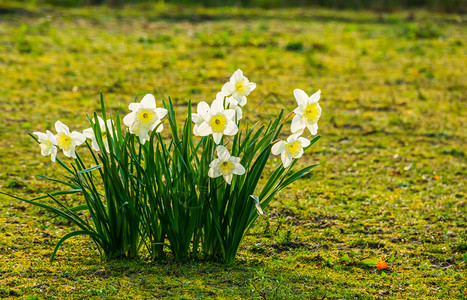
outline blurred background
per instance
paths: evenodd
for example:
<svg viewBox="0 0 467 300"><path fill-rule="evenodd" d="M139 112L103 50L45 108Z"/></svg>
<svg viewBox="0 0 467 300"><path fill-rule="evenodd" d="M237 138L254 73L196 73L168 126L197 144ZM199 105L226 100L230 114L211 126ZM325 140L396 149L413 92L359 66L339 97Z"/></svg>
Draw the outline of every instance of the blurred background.
<svg viewBox="0 0 467 300"><path fill-rule="evenodd" d="M320 0L284 1L245 0L215 1L34 0L36 1L0 1L0 108L6 116L1 119L0 135L5 142L0 145L0 157L4 163L15 156L25 164L6 165L0 172L0 183L33 180L30 173L53 172L46 159L39 156L26 133L51 129L58 118L75 130L82 130L88 126L85 115L99 109L98 94L102 90L110 111L126 114L128 103L152 92L160 102L170 96L178 107L181 122L189 102L211 101L236 69L240 68L251 81L257 83L257 88L250 96L244 114L246 122L268 121L281 110L292 111L296 104L291 91L298 87L310 94L321 88L323 113L319 126L324 139L317 146L316 153L307 157L303 164L321 160L323 175L329 177L329 182L322 180L323 186L334 184L335 174L373 174L380 171L382 177L353 178L347 183L354 187L373 182L385 188L394 180L390 173L418 161L417 165L430 174L451 169L446 176L454 178L464 156L462 144L465 140L466 32L463 0L324 1ZM338 176L341 181L348 177Z"/></svg>
<svg viewBox="0 0 467 300"><path fill-rule="evenodd" d="M154 2L181 5L200 5L214 7L224 7L228 6L243 7L277 8L317 6L338 9L367 9L390 10L409 8L425 8L439 11L452 12L465 12L466 6L465 0L369 0L276 0L183 0L115 0L37 0L33 1L27 0L24 2L33 2L39 4L48 4L73 7L88 5L100 5L104 4L113 7L117 7L125 4L146 3Z"/></svg>

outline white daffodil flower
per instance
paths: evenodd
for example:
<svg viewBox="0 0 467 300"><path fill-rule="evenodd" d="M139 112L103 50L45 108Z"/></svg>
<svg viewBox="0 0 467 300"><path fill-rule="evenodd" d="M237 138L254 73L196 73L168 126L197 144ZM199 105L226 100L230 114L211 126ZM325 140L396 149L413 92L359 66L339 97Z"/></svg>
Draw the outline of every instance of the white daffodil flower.
<svg viewBox="0 0 467 300"><path fill-rule="evenodd" d="M230 82L226 83L222 88L222 93L226 96L232 95L233 98L237 101L240 106L244 106L247 102L246 96L247 96L256 88L256 84L251 82L245 77L239 68L232 76L230 79Z"/></svg>
<svg viewBox="0 0 467 300"><path fill-rule="evenodd" d="M105 123L105 122L99 115L98 117L99 127L101 131L101 134L103 142L107 152L109 153L109 147L106 130ZM90 138L92 141L92 148L96 151L100 151L100 148L95 135L93 131L93 128L88 128L83 131L83 134L87 137L85 138ZM112 128L113 122L110 118L107 121L107 127L108 127L111 134L112 134ZM95 121L93 118L92 122L95 123Z"/></svg>
<svg viewBox="0 0 467 300"><path fill-rule="evenodd" d="M310 145L310 141L306 138L300 137L299 138L297 134L293 134L287 138L287 142L282 140L278 142L272 146L271 151L275 155L281 154L281 158L284 168L287 168L291 164L292 160L300 158L303 154L303 148Z"/></svg>
<svg viewBox="0 0 467 300"><path fill-rule="evenodd" d="M60 121L56 121L55 126L57 133L55 136L56 141L56 145L62 150L65 156L69 157L76 158L75 147L80 145L85 142L86 138L82 133L76 131L70 132L68 127Z"/></svg>
<svg viewBox="0 0 467 300"><path fill-rule="evenodd" d="M228 109L233 109L235 112L235 116L234 120L235 120L237 124L238 122L242 117L242 109L235 98L231 97L227 97L225 101L226 107L230 108Z"/></svg>
<svg viewBox="0 0 467 300"><path fill-rule="evenodd" d="M56 157L57 153L56 141L55 137L52 132L51 133L48 129L46 132L47 133L37 132L32 133L38 136L38 140L40 143L41 153L44 157L45 156L51 155L51 162L55 162Z"/></svg>
<svg viewBox="0 0 467 300"><path fill-rule="evenodd" d="M217 149L218 158L214 159L209 166L210 168L208 172L208 176L212 178L217 178L215 177L223 176L224 180L230 185L234 175L242 175L245 173L245 169L240 163L240 158L231 156L227 149L223 146L218 146Z"/></svg>
<svg viewBox="0 0 467 300"><path fill-rule="evenodd" d="M231 109L224 109L223 101L214 100L210 108L205 101L198 104L198 113L196 117L198 122L201 120L197 118L201 118L203 120L198 126L195 121L196 130L193 131L195 135L204 136L212 134L214 140L216 144L219 144L224 134L225 135L234 135L238 132L238 128L233 120L235 116L235 111Z"/></svg>
<svg viewBox="0 0 467 300"><path fill-rule="evenodd" d="M294 110L295 115L292 121L291 130L294 134L306 128L308 128L311 134L316 136L318 128L317 123L321 115L322 110L318 102L320 98L320 90L309 97L307 95L305 92L299 89L294 89L294 95L296 100L299 106Z"/></svg>
<svg viewBox="0 0 467 300"><path fill-rule="evenodd" d="M130 103L129 108L132 112L125 116L123 120L124 124L129 128L130 133L134 134L138 136L141 144L144 144L149 138L148 132L152 130L157 127L156 132L161 132L163 128L162 123L158 128L157 126L161 123L161 119L167 114L167 110L163 108L156 108L156 102L154 96L150 94L146 94L143 98L140 103Z"/></svg>
<svg viewBox="0 0 467 300"><path fill-rule="evenodd" d="M204 101L199 103L197 107L197 112L199 113L192 113L192 121L196 124L193 128L193 133L198 136L202 136L201 135L198 130L199 127L202 123L208 121L203 118L203 116L208 116L209 114L210 108L208 104ZM218 101L223 103L225 96L220 92L219 91L216 95L216 99L213 101Z"/></svg>

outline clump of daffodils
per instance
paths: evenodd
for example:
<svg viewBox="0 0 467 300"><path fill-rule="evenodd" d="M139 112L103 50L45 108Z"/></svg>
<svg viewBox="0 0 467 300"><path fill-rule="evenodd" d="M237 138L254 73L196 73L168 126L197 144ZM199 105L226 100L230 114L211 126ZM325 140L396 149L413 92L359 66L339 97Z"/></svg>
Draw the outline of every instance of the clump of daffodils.
<svg viewBox="0 0 467 300"><path fill-rule="evenodd" d="M192 112L190 107L181 131L178 126L174 108L170 98L159 105L153 95L147 94L141 100L128 106L129 112L120 120L119 116L107 117L103 98L101 94L102 117L94 113L94 118L88 118L91 127L81 132L72 130L60 121L55 122L55 133L50 131L33 133L43 155L60 164L68 173L69 182L52 179L74 189L47 194L60 206L53 207L30 200L20 199L47 209L75 224L80 230L68 234L59 241L51 257L53 259L58 248L66 239L78 235L88 235L107 257L137 257L141 247L145 247L153 258L165 257L168 247L175 258L195 257L200 249L206 256L221 257L230 264L234 261L242 239L253 223L279 191L302 177L316 165L307 166L297 171L290 172L295 163L319 137L310 137L317 134L319 119L322 111L319 104L320 90L310 96L298 88L293 93L298 105L294 110L288 138L280 139L281 131L288 118L282 121L283 111L270 124L241 130L241 122L247 99L257 86L238 69L223 86L210 103L202 101L197 104L196 111ZM85 205L69 207L53 196L78 193L85 199ZM271 176L263 176L270 154L280 156L281 163L277 163ZM87 147L93 160L89 165L78 153L80 147ZM69 168L58 156L60 151L66 156L74 159ZM171 139L164 138L162 131L169 129ZM90 218L82 218L82 209L89 211ZM266 182L259 187L260 177Z"/></svg>
<svg viewBox="0 0 467 300"><path fill-rule="evenodd" d="M234 175L241 175L245 174L245 168L240 164L241 159L230 155L223 143L224 136L234 137L239 131L238 124L243 115L242 108L247 104L247 98L257 85L247 79L241 70L237 70L231 77L229 82L225 83L210 105L203 101L198 104L196 113L192 113L193 129L193 135L202 137L211 136L217 147L218 157L210 163L208 176L214 178L222 176L229 185ZM275 155L280 155L284 169L289 167L294 159L299 159L304 154L304 149L310 145L310 140L301 136L307 128L311 135L316 135L318 128L317 124L322 110L318 102L320 98L321 90L309 96L303 90L295 89L293 93L298 105L295 109L291 125L291 135L285 140L277 140L272 147L271 152ZM63 151L64 155L68 157L76 158L75 148L90 138L92 150L101 151L93 128L86 129L81 133L76 131L70 132L69 128L60 121L55 122L56 135L47 130L46 133L36 132L42 155L51 157L51 161L55 162L57 154L57 148ZM163 128L162 120L167 114L167 109L157 107L155 97L150 94L146 94L139 103L131 103L129 107L130 113L123 118L123 122L127 127L129 132L137 136L141 144L145 144L150 138L150 131L162 132ZM115 126L111 119L104 121L99 115L97 121L106 152L109 152L109 140L106 129ZM91 120L93 124L96 120Z"/></svg>

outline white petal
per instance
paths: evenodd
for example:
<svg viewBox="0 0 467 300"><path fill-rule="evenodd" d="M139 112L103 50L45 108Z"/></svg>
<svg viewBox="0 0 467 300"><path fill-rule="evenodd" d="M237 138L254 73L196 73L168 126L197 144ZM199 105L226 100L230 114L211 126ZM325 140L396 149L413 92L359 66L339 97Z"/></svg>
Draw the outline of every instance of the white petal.
<svg viewBox="0 0 467 300"><path fill-rule="evenodd" d="M318 126L316 123L314 124L310 124L306 127L309 129L311 135L315 135L317 134Z"/></svg>
<svg viewBox="0 0 467 300"><path fill-rule="evenodd" d="M204 120L200 115L196 113L192 113L192 121L196 124L198 125L202 123Z"/></svg>
<svg viewBox="0 0 467 300"><path fill-rule="evenodd" d="M146 94L141 101L141 106L145 107L146 108L156 108L156 102L155 97L151 94Z"/></svg>
<svg viewBox="0 0 467 300"><path fill-rule="evenodd" d="M298 115L295 115L292 121L291 126L291 131L294 133L304 129L306 126L304 122L303 121L302 117Z"/></svg>
<svg viewBox="0 0 467 300"><path fill-rule="evenodd" d="M167 109L163 108L156 108L156 113L159 119L160 119L164 118L167 114Z"/></svg>
<svg viewBox="0 0 467 300"><path fill-rule="evenodd" d="M216 115L214 114L220 113L224 111L224 106L223 102L215 100L214 100L211 105L211 106L210 114L212 115Z"/></svg>
<svg viewBox="0 0 467 300"><path fill-rule="evenodd" d="M56 144L56 139L53 133L48 130L46 130L47 137L49 141L53 144Z"/></svg>
<svg viewBox="0 0 467 300"><path fill-rule="evenodd" d="M271 151L274 155L279 155L279 154L284 152L285 150L285 141L281 141L283 140L280 141L276 143L272 146Z"/></svg>
<svg viewBox="0 0 467 300"><path fill-rule="evenodd" d="M241 118L242 120L242 109L238 106L237 106L233 109L235 109L235 114L234 119L238 122Z"/></svg>
<svg viewBox="0 0 467 300"><path fill-rule="evenodd" d="M247 100L246 96L241 96L240 99L237 100L240 106L243 106L247 104Z"/></svg>
<svg viewBox="0 0 467 300"><path fill-rule="evenodd" d="M281 156L282 161L284 169L285 168L286 168L291 164L292 160L292 158L285 152L283 152Z"/></svg>
<svg viewBox="0 0 467 300"><path fill-rule="evenodd" d="M210 168L214 168L217 169L219 162L220 161L219 158L217 158L213 160L209 165Z"/></svg>
<svg viewBox="0 0 467 300"><path fill-rule="evenodd" d="M297 139L297 135L296 134L292 134L287 138L287 142L289 143L296 140Z"/></svg>
<svg viewBox="0 0 467 300"><path fill-rule="evenodd" d="M199 129L199 124L195 124L195 126L193 128L193 134L197 136L200 136L199 130L198 127Z"/></svg>
<svg viewBox="0 0 467 300"><path fill-rule="evenodd" d="M93 139L94 139L94 133L92 128L88 128L88 129L83 130L83 134L84 134L86 138Z"/></svg>
<svg viewBox="0 0 467 300"><path fill-rule="evenodd" d="M62 132L67 134L68 136L69 134L69 128L64 124L60 121L58 121L60 120L56 121L55 126L57 132L60 133Z"/></svg>
<svg viewBox="0 0 467 300"><path fill-rule="evenodd" d="M298 116L302 117L304 113L304 110L305 106L301 105L303 106L297 106L299 107L295 108L293 112L297 115L300 115Z"/></svg>
<svg viewBox="0 0 467 300"><path fill-rule="evenodd" d="M242 70L238 69L232 76L231 79L231 83L233 79L235 82L239 82L240 81L244 78Z"/></svg>
<svg viewBox="0 0 467 300"><path fill-rule="evenodd" d="M140 109L141 105L140 103L131 103L129 104L129 108L131 111L135 111L139 109Z"/></svg>
<svg viewBox="0 0 467 300"><path fill-rule="evenodd" d="M197 131L199 136L207 136L211 134L212 132L212 128L205 122L204 122L200 124Z"/></svg>
<svg viewBox="0 0 467 300"><path fill-rule="evenodd" d="M109 119L105 122L107 123L107 127L108 127L111 132L114 124L114 123L112 119Z"/></svg>
<svg viewBox="0 0 467 300"><path fill-rule="evenodd" d="M99 126L102 130L103 127L105 130L105 123L103 119L99 116L97 116L99 124ZM95 121L93 118L93 123L95 123Z"/></svg>
<svg viewBox="0 0 467 300"><path fill-rule="evenodd" d="M93 139L92 142L92 149L94 149L96 151L100 151L100 148L96 139Z"/></svg>
<svg viewBox="0 0 467 300"><path fill-rule="evenodd" d="M299 152L294 158L297 159L302 157L302 156L304 152L302 147Z"/></svg>
<svg viewBox="0 0 467 300"><path fill-rule="evenodd" d="M163 128L163 123L159 121L160 122L156 122L154 128L157 127L156 131L157 133L162 132Z"/></svg>
<svg viewBox="0 0 467 300"><path fill-rule="evenodd" d="M48 138L47 134L40 132L33 132L33 134L38 136L38 141L41 142L45 142L49 139Z"/></svg>
<svg viewBox="0 0 467 300"><path fill-rule="evenodd" d="M233 178L233 175L231 174L227 175L223 175L224 180L230 185Z"/></svg>
<svg viewBox="0 0 467 300"><path fill-rule="evenodd" d="M212 178L214 178L218 177L222 175L217 169L211 168L210 168L208 172L208 176Z"/></svg>
<svg viewBox="0 0 467 300"><path fill-rule="evenodd" d="M307 105L306 104L309 98L305 92L303 90L299 89L295 89L294 91L294 95L297 102L299 106L303 105Z"/></svg>
<svg viewBox="0 0 467 300"><path fill-rule="evenodd" d="M86 136L80 132L74 131L70 134L70 136L75 144L75 145L79 145L83 144L86 140Z"/></svg>
<svg viewBox="0 0 467 300"><path fill-rule="evenodd" d="M228 136L234 135L238 132L238 128L236 124L233 121L229 120L228 120L225 128L223 133L226 135L230 135Z"/></svg>
<svg viewBox="0 0 467 300"><path fill-rule="evenodd" d="M55 162L57 153L57 148L54 146L52 146L51 149L51 161L54 162Z"/></svg>
<svg viewBox="0 0 467 300"><path fill-rule="evenodd" d="M123 123L128 127L132 127L135 121L136 112L132 112L128 114L123 118Z"/></svg>
<svg viewBox="0 0 467 300"><path fill-rule="evenodd" d="M253 91L256 87L256 83L249 82L251 83L248 84L249 88L249 92Z"/></svg>
<svg viewBox="0 0 467 300"><path fill-rule="evenodd" d="M310 103L317 103L319 101L321 92L319 89L317 92L310 96L309 104Z"/></svg>
<svg viewBox="0 0 467 300"><path fill-rule="evenodd" d="M204 102L200 102L197 107L197 112L205 121L209 119L210 117L210 113L209 115L210 109L209 105L206 102L202 101Z"/></svg>
<svg viewBox="0 0 467 300"><path fill-rule="evenodd" d="M222 92L218 92L216 95L216 99L214 100L222 102L223 104L225 96L224 95Z"/></svg>
<svg viewBox="0 0 467 300"><path fill-rule="evenodd" d="M139 137L140 143L144 145L150 138L148 134L149 130L145 128L140 128Z"/></svg>
<svg viewBox="0 0 467 300"><path fill-rule="evenodd" d="M303 134L304 130L306 127L296 132L292 133L291 137L290 135L289 137L288 140L289 138L295 140Z"/></svg>
<svg viewBox="0 0 467 300"><path fill-rule="evenodd" d="M239 164L241 159L238 157L236 157L232 156L228 159L235 164Z"/></svg>
<svg viewBox="0 0 467 300"><path fill-rule="evenodd" d="M230 82L227 83L223 85L225 86L222 87L222 91L223 95L228 96L232 94L235 90L235 89L234 85Z"/></svg>
<svg viewBox="0 0 467 300"><path fill-rule="evenodd" d="M244 167L240 164L239 163L235 169L234 169L232 173L238 175L243 175L245 172L246 171Z"/></svg>
<svg viewBox="0 0 467 300"><path fill-rule="evenodd" d="M299 137L298 139L301 143L302 147L306 147L310 145L310 140L307 139L302 137Z"/></svg>
<svg viewBox="0 0 467 300"><path fill-rule="evenodd" d="M217 147L217 151L218 157L220 161L225 161L229 160L230 156L230 154L229 152L224 146L220 145L218 146Z"/></svg>
<svg viewBox="0 0 467 300"><path fill-rule="evenodd" d="M235 115L235 111L232 109L227 109L223 111L224 116L228 119L233 120Z"/></svg>
<svg viewBox="0 0 467 300"><path fill-rule="evenodd" d="M41 146L41 155L46 156L50 154L51 152L51 147L47 147L47 146L48 145L44 144L39 145Z"/></svg>
<svg viewBox="0 0 467 300"><path fill-rule="evenodd" d="M214 142L218 145L220 143L223 136L223 133L215 132L212 133L212 134Z"/></svg>
<svg viewBox="0 0 467 300"><path fill-rule="evenodd" d="M63 150L64 155L68 157L71 157L76 158L75 152L74 149L69 149L71 150L66 151L68 150Z"/></svg>

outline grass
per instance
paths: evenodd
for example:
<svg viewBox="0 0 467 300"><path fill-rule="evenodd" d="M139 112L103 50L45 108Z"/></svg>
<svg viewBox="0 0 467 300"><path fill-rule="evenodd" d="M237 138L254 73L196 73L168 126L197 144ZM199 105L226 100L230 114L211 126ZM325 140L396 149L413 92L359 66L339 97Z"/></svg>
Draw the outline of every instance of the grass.
<svg viewBox="0 0 467 300"><path fill-rule="evenodd" d="M310 93L321 88L323 115L319 124L322 137L313 149L300 160L301 165L321 163L308 177L281 193L246 238L239 252L237 265L227 266L211 261L149 261L145 259L122 261L102 261L88 238L69 240L58 253L54 264L48 262L57 240L72 230L69 224L59 219L50 219L50 213L0 195L0 297L32 299L74 298L208 298L413 299L467 299L466 168L466 119L466 28L464 15L448 15L422 11L382 13L312 9L263 10L259 9L208 9L144 4L114 11L103 7L64 9L21 5L12 2L0 10L0 79L0 109L3 113L0 123L0 189L4 191L31 198L60 188L33 175L58 176L59 169L42 156L27 132L49 130L58 118L76 131L89 127L84 115L99 109L98 92L103 90L110 111L126 113L128 103L150 91L158 100L171 96L182 116L189 101L210 101L232 73L239 67L258 87L250 96L243 115L252 122L270 120L281 108L290 111L295 107L292 90L299 87ZM385 260L391 270L377 271L376 260ZM79 202L83 199L71 197L63 200Z"/></svg>

